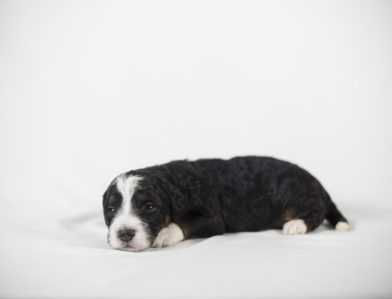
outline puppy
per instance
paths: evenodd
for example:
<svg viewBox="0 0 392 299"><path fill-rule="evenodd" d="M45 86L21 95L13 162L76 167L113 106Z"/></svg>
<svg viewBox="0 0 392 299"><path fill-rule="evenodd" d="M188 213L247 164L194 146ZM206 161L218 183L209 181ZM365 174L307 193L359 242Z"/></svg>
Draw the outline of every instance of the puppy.
<svg viewBox="0 0 392 299"><path fill-rule="evenodd" d="M205 159L194 161L175 161L165 164L127 172L116 177L109 186L103 196L103 208L106 225L109 227L108 242L111 248L130 251L141 251L151 247L166 247L191 238L204 238L228 232L257 231L269 229L283 229L284 234L302 234L315 230L326 218L337 231L347 231L349 227L347 220L338 210L328 194L315 177L296 165L269 157L246 156L233 158L229 160L213 159Z"/></svg>

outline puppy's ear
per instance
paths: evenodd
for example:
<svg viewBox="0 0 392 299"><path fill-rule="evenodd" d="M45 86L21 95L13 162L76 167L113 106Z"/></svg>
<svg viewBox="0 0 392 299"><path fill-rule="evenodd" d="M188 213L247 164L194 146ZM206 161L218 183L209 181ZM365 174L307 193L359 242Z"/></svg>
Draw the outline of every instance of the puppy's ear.
<svg viewBox="0 0 392 299"><path fill-rule="evenodd" d="M103 207L105 207L107 203L108 199L108 188L103 195L103 202L102 200Z"/></svg>
<svg viewBox="0 0 392 299"><path fill-rule="evenodd" d="M174 218L181 217L186 211L188 207L189 201L186 200L186 196L182 190L177 186L168 180L164 179L161 183L163 193L164 193L170 208L172 218Z"/></svg>
<svg viewBox="0 0 392 299"><path fill-rule="evenodd" d="M103 199L102 204L104 217L106 225L109 227L110 222L108 216L109 215L105 212L107 205L108 207L109 201L109 188L108 188L103 195Z"/></svg>
<svg viewBox="0 0 392 299"><path fill-rule="evenodd" d="M177 186L170 184L169 188L170 192L169 194L172 207L173 211L175 211L177 214L185 211L188 205L188 202L184 194Z"/></svg>

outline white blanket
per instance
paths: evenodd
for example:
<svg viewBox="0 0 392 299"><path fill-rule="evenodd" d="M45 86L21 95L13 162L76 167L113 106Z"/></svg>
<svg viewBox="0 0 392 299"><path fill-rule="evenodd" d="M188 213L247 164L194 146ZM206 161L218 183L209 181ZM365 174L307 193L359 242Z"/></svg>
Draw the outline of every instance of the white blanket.
<svg viewBox="0 0 392 299"><path fill-rule="evenodd" d="M106 243L106 230L101 213L95 208L85 213L78 212L72 217L61 217L56 221L39 221L40 224L25 226L21 216L15 224L9 225L14 219L2 216L1 235L2 245L0 250L1 262L0 280L2 297L12 298L211 298L388 298L392 293L391 282L392 222L390 206L376 207L352 202L340 205L350 219L352 230L345 233L336 232L325 225L311 233L299 236L285 236L278 230L249 233L228 234L211 238L185 241L173 247L136 253L111 250Z"/></svg>

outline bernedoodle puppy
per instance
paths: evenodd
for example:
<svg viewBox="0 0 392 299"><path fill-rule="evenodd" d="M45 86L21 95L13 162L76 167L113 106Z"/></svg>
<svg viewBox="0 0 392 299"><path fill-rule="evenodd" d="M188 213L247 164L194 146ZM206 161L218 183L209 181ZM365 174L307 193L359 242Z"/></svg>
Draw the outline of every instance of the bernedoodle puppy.
<svg viewBox="0 0 392 299"><path fill-rule="evenodd" d="M116 250L140 251L152 247L163 247L172 245L186 239L208 237L229 232L259 231L269 229L282 229L284 234L302 234L315 230L326 218L337 231L347 231L349 227L347 220L338 210L328 194L317 179L303 169L291 163L268 157L245 156L233 158L229 160L213 159L203 159L195 161L175 161L165 164L127 172L119 175L110 184L103 197L103 206L105 221L109 229L108 236L109 245Z"/></svg>

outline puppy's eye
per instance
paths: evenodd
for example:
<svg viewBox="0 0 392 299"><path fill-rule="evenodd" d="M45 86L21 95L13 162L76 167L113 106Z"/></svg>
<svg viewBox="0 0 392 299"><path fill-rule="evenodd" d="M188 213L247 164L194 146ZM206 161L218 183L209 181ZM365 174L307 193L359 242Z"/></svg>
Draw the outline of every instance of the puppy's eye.
<svg viewBox="0 0 392 299"><path fill-rule="evenodd" d="M155 208L155 204L151 202L147 202L144 206L144 210L148 212L150 212L154 211L156 207Z"/></svg>
<svg viewBox="0 0 392 299"><path fill-rule="evenodd" d="M115 212L116 208L112 206L109 206L107 210L107 211L112 213Z"/></svg>

